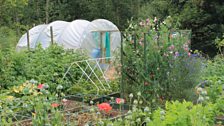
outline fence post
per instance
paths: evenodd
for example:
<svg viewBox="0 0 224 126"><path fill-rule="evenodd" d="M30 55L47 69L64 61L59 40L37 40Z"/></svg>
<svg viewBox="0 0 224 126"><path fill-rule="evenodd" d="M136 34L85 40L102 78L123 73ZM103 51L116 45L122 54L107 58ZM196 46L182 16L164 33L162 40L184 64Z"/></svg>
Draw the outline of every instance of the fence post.
<svg viewBox="0 0 224 126"><path fill-rule="evenodd" d="M103 58L104 54L103 41L103 37L102 39L103 35L103 34L100 30L100 54L101 52L100 56L101 54L100 58ZM103 63L103 59L100 59L100 63Z"/></svg>
<svg viewBox="0 0 224 126"><path fill-rule="evenodd" d="M51 44L52 46L54 42L53 41L53 28L54 27L50 26L50 30L51 40Z"/></svg>
<svg viewBox="0 0 224 126"><path fill-rule="evenodd" d="M136 43L137 39L137 35L135 33L133 37L134 37L134 48L136 51L137 47L137 41Z"/></svg>
<svg viewBox="0 0 224 126"><path fill-rule="evenodd" d="M147 68L147 63L146 52L147 46L146 37L146 33L144 33L144 65L145 73L145 77L146 79L148 69ZM143 88L146 81L145 79L144 81Z"/></svg>
<svg viewBox="0 0 224 126"><path fill-rule="evenodd" d="M121 86L120 84L121 92L121 98L124 98L124 83L123 78L124 80L123 75L123 70L124 72L123 63L123 37L121 32L121 51L120 49L121 53Z"/></svg>
<svg viewBox="0 0 224 126"><path fill-rule="evenodd" d="M30 50L30 42L29 39L30 41L29 36L29 29L27 32L27 47L29 52Z"/></svg>

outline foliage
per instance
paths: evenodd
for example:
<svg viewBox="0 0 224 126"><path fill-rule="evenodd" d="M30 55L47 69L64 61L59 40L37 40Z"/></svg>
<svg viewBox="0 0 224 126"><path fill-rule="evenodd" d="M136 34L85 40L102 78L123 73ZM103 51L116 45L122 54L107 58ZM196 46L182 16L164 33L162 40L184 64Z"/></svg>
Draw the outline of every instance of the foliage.
<svg viewBox="0 0 224 126"><path fill-rule="evenodd" d="M224 29L224 24L223 20L224 16L222 12L223 12L224 6L224 2L221 0L209 1L211 0L149 0L146 4L142 5L140 13L138 13L138 17L140 18L144 18L158 16L158 18L162 20L168 16L169 15L173 17L173 24L176 28L181 29L191 29L192 31L192 50L198 50L202 51L212 57L216 55L217 49L215 46L215 41L216 37L221 37L223 33Z"/></svg>
<svg viewBox="0 0 224 126"><path fill-rule="evenodd" d="M101 0L82 0L82 2L78 1L58 0L57 1L49 0L37 0L39 1L31 0L0 0L0 25L12 28L17 34L19 38L22 33L35 25L52 22L52 21L59 20L71 21L77 19L82 19L93 20L98 18L102 18L107 19L111 21L117 25L119 29L123 30L128 26L127 22L132 16L134 20L141 18L144 18L157 16L158 18L162 20L168 16L174 17L174 27L181 29L192 29L192 49L202 50L204 52L213 56L217 53L217 49L215 46L215 39L222 36L224 28L223 16L224 4L223 0L217 0L213 1L209 0L142 0L107 0L102 2Z"/></svg>
<svg viewBox="0 0 224 126"><path fill-rule="evenodd" d="M11 50L10 49L15 47L17 40L16 34L14 30L13 30L8 27L0 27L0 49L3 51Z"/></svg>
<svg viewBox="0 0 224 126"><path fill-rule="evenodd" d="M176 99L181 100L185 99L192 100L192 93L195 85L200 81L199 78L201 70L201 66L202 60L199 54L196 54L196 57L191 53L189 45L190 41L190 33L187 31L179 31L171 30L166 26L170 26L167 20L159 23L156 17L154 21L147 19L142 21L138 24L131 22L128 29L126 31L126 38L124 44L124 62L123 66L124 84L125 93L128 94L132 92L142 91L148 101L149 99L152 104L157 103L162 103L166 100ZM168 17L169 20L171 17Z"/></svg>
<svg viewBox="0 0 224 126"><path fill-rule="evenodd" d="M50 104L56 100L56 97L49 92L48 89L49 88L46 84L43 88L40 88L39 84L35 81L28 81L20 85L13 87L8 90L3 90L5 91L0 94L1 101L0 102L0 110L1 114L0 115L1 119L1 123L6 124L12 124L13 122L30 118L31 114L34 110L34 107L41 103L46 104Z"/></svg>
<svg viewBox="0 0 224 126"><path fill-rule="evenodd" d="M78 53L80 52L66 51L61 48L62 47L55 46L51 46L51 47L45 50L41 48L37 48L35 51L27 52L28 51L20 52L16 52L12 51L7 53L2 53L1 62L0 61L1 67L1 75L0 84L3 89L5 88L5 89L23 82L27 80L35 79L39 82L47 82L51 88L51 89L55 89L59 83L60 84L63 85L65 89L68 89L78 78L81 74L80 70L76 70L79 68L75 68L70 71L70 73L74 76L68 76L68 79L67 77L63 80L62 78L70 63L76 60L80 60L84 58L83 54Z"/></svg>
<svg viewBox="0 0 224 126"><path fill-rule="evenodd" d="M215 41L215 43L221 54L224 54L224 48L223 50L224 46L224 33L221 39L220 38L216 38ZM222 40L222 38L223 38L223 39Z"/></svg>
<svg viewBox="0 0 224 126"><path fill-rule="evenodd" d="M152 125L157 125L157 124L162 126L169 125L173 125L192 126L207 126L214 125L214 118L215 114L214 105L212 104L206 105L208 106L203 106L200 104L194 106L191 102L185 102L181 103L177 101L176 102L168 103L166 103L166 109L165 111L160 109L157 110L153 113L152 122L149 123L149 126ZM164 115L163 113L164 111Z"/></svg>
<svg viewBox="0 0 224 126"><path fill-rule="evenodd" d="M207 92L208 90L208 95L210 99L210 101L215 102L222 94L224 86L224 75L223 77L224 69L224 63L223 65L224 59L222 55L217 55L213 60L209 60L206 65L206 67L203 72L202 79L205 80L206 80L207 84L205 85L206 87Z"/></svg>
<svg viewBox="0 0 224 126"><path fill-rule="evenodd" d="M59 113L61 112L56 109L58 108L53 108L50 103L44 102L45 103L40 103L38 104L34 107L35 113L32 114L32 124L37 126L48 125L57 125L62 126L63 124L63 114ZM50 112L50 115L53 115L51 116L49 116L49 115Z"/></svg>
<svg viewBox="0 0 224 126"><path fill-rule="evenodd" d="M129 110L127 114L128 115L123 118L119 118L112 122L108 120L104 121L104 124L107 125L112 124L116 125L131 126L142 125L144 124L148 126L165 126L169 125L180 126L208 126L216 124L214 119L216 115L219 115L220 111L223 115L222 107L222 109L219 109L224 105L221 105L223 101L224 100L220 100L218 104L215 104L209 103L206 105L199 104L195 105L191 102L185 102L187 101L179 102L180 101L166 102L165 109L159 108L152 112L149 108L150 107L143 107L145 108L138 107L138 104L136 104L134 99L132 110Z"/></svg>

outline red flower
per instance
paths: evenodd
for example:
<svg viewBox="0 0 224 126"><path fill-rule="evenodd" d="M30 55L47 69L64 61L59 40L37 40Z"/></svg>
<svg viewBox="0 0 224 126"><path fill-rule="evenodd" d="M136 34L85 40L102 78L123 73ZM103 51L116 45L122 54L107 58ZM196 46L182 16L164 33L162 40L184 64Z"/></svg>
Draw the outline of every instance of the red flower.
<svg viewBox="0 0 224 126"><path fill-rule="evenodd" d="M107 113L112 110L112 108L109 103L102 103L97 105L99 110L101 111L105 111Z"/></svg>
<svg viewBox="0 0 224 126"><path fill-rule="evenodd" d="M44 88L44 84L40 84L36 87L39 89L43 89Z"/></svg>
<svg viewBox="0 0 224 126"><path fill-rule="evenodd" d="M57 103L53 103L50 105L54 108L58 108L56 107L61 106Z"/></svg>
<svg viewBox="0 0 224 126"><path fill-rule="evenodd" d="M124 99L120 98L116 98L116 103L118 104L122 104L126 101Z"/></svg>

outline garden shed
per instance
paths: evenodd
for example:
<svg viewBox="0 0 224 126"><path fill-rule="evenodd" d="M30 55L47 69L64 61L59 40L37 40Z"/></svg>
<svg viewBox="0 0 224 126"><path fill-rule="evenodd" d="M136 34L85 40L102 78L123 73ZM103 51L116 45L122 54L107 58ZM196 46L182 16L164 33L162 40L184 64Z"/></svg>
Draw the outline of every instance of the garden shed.
<svg viewBox="0 0 224 126"><path fill-rule="evenodd" d="M53 43L55 43L61 46L65 49L81 49L85 51L89 56L94 58L105 57L111 57L111 56L116 49L120 46L121 39L121 35L116 25L109 21L105 19L97 19L92 21L92 22L85 20L78 19L80 20L75 20L71 22L61 21L55 21L49 24L42 24L34 27L27 31L20 39L16 47L17 52L18 51L23 50L28 48L29 49L33 50L40 44L44 49L48 47Z"/></svg>

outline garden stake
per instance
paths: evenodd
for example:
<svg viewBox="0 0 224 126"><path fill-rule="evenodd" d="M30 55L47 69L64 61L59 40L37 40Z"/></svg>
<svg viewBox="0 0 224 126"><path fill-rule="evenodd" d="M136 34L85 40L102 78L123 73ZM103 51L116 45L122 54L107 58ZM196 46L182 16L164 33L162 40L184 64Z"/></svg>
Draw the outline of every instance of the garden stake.
<svg viewBox="0 0 224 126"><path fill-rule="evenodd" d="M121 85L120 83L121 88L120 86L121 92L121 98L124 98L124 87L123 74L123 36L121 32Z"/></svg>
<svg viewBox="0 0 224 126"><path fill-rule="evenodd" d="M147 61L146 56L146 51L147 47L146 38L146 33L144 33L144 63L145 75L146 78L147 74L147 69L148 71L147 66L147 62L146 59ZM146 87L144 85L146 81L146 79L143 84L143 87Z"/></svg>
<svg viewBox="0 0 224 126"><path fill-rule="evenodd" d="M27 45L28 51L30 51L30 47L29 34L29 29L27 32Z"/></svg>
<svg viewBox="0 0 224 126"><path fill-rule="evenodd" d="M51 38L51 43L53 46L53 30L52 26L50 26L50 30Z"/></svg>
<svg viewBox="0 0 224 126"><path fill-rule="evenodd" d="M134 40L134 48L136 52L137 46L137 41L136 43L137 37L137 35L135 33L133 37L135 38L133 38Z"/></svg>

